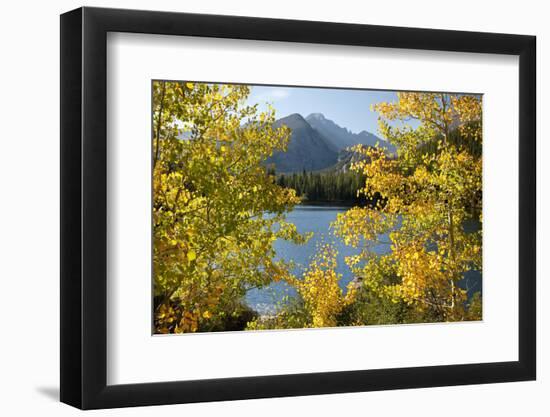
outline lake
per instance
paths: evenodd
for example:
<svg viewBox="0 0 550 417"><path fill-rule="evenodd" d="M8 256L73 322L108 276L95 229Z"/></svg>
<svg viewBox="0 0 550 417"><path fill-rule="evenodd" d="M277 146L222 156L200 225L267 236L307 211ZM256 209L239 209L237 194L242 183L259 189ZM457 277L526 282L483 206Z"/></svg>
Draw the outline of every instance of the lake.
<svg viewBox="0 0 550 417"><path fill-rule="evenodd" d="M345 289L347 285L352 279L351 271L345 263L344 258L357 253L358 250L346 245L338 238L332 234L329 228L331 223L335 220L338 213L345 212L350 207L320 206L314 206L300 205L287 215L287 221L295 224L300 233L314 232L311 238L305 245L298 245L282 240L275 242L275 247L278 259L292 260L296 265L293 271L299 277L310 263L315 253L317 245L321 243L332 243L338 251L337 261L338 265L337 270L342 276L340 283L341 288ZM261 289L251 289L246 296L246 301L248 305L263 315L276 313L277 305L285 295L294 296L296 291L285 282L278 282ZM481 273L477 271L470 271L465 273L461 287L467 288L470 296L475 292L481 291ZM389 244L381 244L374 247L375 252L381 254L387 253L391 250ZM473 231L478 229L479 225L471 222L464 227ZM387 241L389 237L386 236L379 240Z"/></svg>
<svg viewBox="0 0 550 417"><path fill-rule="evenodd" d="M305 245L298 245L282 240L275 242L275 247L278 259L292 260L297 266L293 271L297 276L301 276L302 272L306 269L314 256L318 243L332 243L338 251L337 263L338 262L337 272L343 275L340 284L343 290L352 279L351 272L343 259L347 256L356 254L358 250L346 245L329 231L330 223L335 220L338 213L345 212L350 207L314 206L300 205L287 215L287 221L295 224L300 233L313 232L313 235ZM286 283L279 282L262 289L254 289L247 292L246 300L249 305L261 314L270 314L275 311L277 302L281 300L285 295L295 295L295 290ZM379 245L374 248L376 252L382 254L390 251L390 245Z"/></svg>

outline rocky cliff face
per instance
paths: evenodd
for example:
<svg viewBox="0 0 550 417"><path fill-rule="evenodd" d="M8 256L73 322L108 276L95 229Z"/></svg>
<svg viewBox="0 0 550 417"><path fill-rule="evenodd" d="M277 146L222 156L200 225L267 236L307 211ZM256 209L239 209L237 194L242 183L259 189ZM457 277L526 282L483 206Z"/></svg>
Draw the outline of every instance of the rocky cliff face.
<svg viewBox="0 0 550 417"><path fill-rule="evenodd" d="M376 143L391 153L395 152L395 147L384 140L371 133L364 131L356 134L326 118L321 113L314 113L305 118L298 114L292 114L276 121L273 127L287 126L292 131L287 152L279 152L268 159L267 164L274 165L277 172L282 173L288 173L306 171L315 171L329 169L345 171L354 156L345 149L358 144L375 147Z"/></svg>
<svg viewBox="0 0 550 417"><path fill-rule="evenodd" d="M377 143L389 152L395 152L395 147L383 139L370 132L364 130L358 133L354 133L346 128L340 126L320 113L313 113L306 117L306 119L311 126L328 139L330 143L338 149L341 150L354 145L361 144L374 147Z"/></svg>
<svg viewBox="0 0 550 417"><path fill-rule="evenodd" d="M266 163L275 165L277 172L292 172L320 170L335 164L338 159L338 150L322 135L316 130L299 114L293 114L278 120L274 125L274 127L286 126L292 130L287 152L279 152L269 159Z"/></svg>

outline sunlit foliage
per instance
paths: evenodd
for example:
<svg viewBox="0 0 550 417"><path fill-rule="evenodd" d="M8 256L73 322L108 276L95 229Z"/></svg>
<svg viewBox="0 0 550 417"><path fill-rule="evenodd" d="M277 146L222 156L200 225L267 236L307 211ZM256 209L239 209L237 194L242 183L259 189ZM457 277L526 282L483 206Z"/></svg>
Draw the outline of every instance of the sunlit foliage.
<svg viewBox="0 0 550 417"><path fill-rule="evenodd" d="M285 151L291 134L287 127L274 128L275 114L271 108L264 112L246 103L250 90L249 86L157 81L153 83L153 227L154 329L155 333L178 333L204 331L274 329L469 320L482 319L482 294L469 295L462 282L466 271L482 269L481 203L482 199L482 150L481 100L480 96L431 93L398 93L397 102L376 104L372 110L378 112L380 133L398 149L395 155L376 147L355 146L349 173L305 173L277 177L265 162L276 152ZM293 274L293 264L277 258L273 245L279 238L298 244L308 241L285 216L302 200L347 201L357 205L338 215L330 230L347 245L357 248L357 254L345 259L353 274L353 281L344 289L337 268L337 247L321 243L304 272ZM276 313L261 316L245 304L244 297L250 289L264 287L275 282L283 282L295 291L283 300ZM378 246L387 245L392 251L381 255ZM473 221L478 227L467 227Z"/></svg>
<svg viewBox="0 0 550 417"><path fill-rule="evenodd" d="M308 269L304 273L302 279L290 278L289 283L295 287L304 303L305 309L311 317L310 327L334 327L337 323L336 318L345 306L350 304L353 301L355 290L353 286L349 286L345 295L339 285L342 276L336 272L337 263L336 258L337 253L335 248L330 245L326 244L320 246Z"/></svg>
<svg viewBox="0 0 550 417"><path fill-rule="evenodd" d="M290 276L285 281L298 292L293 298L286 297L281 308L275 316L258 318L248 323L248 330L254 330L270 329L335 327L341 324L338 319L342 312L355 301L356 287L352 282L344 292L340 286L341 274L337 273L337 252L334 246L329 244L320 244L313 259L307 268L300 277Z"/></svg>
<svg viewBox="0 0 550 417"><path fill-rule="evenodd" d="M299 200L293 190L278 186L262 164L274 151L285 151L289 137L288 128L273 129L274 115L272 111L259 112L256 106L244 105L250 88L242 85L212 85L200 83L154 81L153 86L153 256L155 313L155 332L173 333L217 330L243 310L242 297L248 289L262 286L288 277L289 269L285 261L276 261L273 243L279 238L299 243L305 241L293 224L285 222L285 215Z"/></svg>
<svg viewBox="0 0 550 417"><path fill-rule="evenodd" d="M398 101L390 103L380 103L374 106L379 115L379 130L397 149L397 156L389 156L378 148L355 147L354 152L364 156L350 167L368 178L360 192L371 199L378 192L381 198L375 207L357 207L339 215L333 226L336 233L348 244L362 249L359 255L348 257L347 261L355 276L360 277L365 286L379 296L388 298L397 303L402 301L421 311L430 311L447 321L480 319L481 311L477 314L468 313L467 292L459 284L465 272L471 269L481 269L481 230L472 232L465 229L465 224L473 218L481 222L482 161L481 156L481 98L477 96L430 93L398 93ZM374 246L381 243L391 244L392 252L386 255L374 253ZM417 128L410 123L411 119L417 120Z"/></svg>

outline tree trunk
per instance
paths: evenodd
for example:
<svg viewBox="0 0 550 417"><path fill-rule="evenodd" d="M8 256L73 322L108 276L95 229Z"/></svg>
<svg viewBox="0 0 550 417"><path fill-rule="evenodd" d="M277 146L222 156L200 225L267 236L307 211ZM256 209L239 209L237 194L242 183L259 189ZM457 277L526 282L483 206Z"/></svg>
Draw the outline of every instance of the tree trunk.
<svg viewBox="0 0 550 417"><path fill-rule="evenodd" d="M455 306L456 297L455 278L455 266L454 235L454 226L452 210L450 204L448 210L447 216L448 214L449 232L449 255L451 262L451 266L450 270L451 276L450 280L451 288L451 309L454 310Z"/></svg>

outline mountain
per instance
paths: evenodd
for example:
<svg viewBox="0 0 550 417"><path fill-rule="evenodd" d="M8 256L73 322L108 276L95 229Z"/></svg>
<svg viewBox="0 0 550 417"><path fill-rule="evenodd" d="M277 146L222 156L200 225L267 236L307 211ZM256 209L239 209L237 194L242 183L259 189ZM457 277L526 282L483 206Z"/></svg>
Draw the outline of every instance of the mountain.
<svg viewBox="0 0 550 417"><path fill-rule="evenodd" d="M288 116L278 120L274 124L275 129L284 125L291 129L291 136L289 142L287 152L278 152L268 159L267 163L275 165L277 172L282 172L286 173L304 171L313 171L323 169L333 165L338 161L338 149L324 136L316 130L299 114L292 114Z"/></svg>
<svg viewBox="0 0 550 417"><path fill-rule="evenodd" d="M354 145L361 144L374 147L378 142L380 147L385 148L388 152L395 153L395 147L388 142L371 133L364 130L359 133L354 133L345 128L341 127L331 120L327 119L322 113L313 113L306 117L307 122L316 130L324 136L338 151Z"/></svg>

